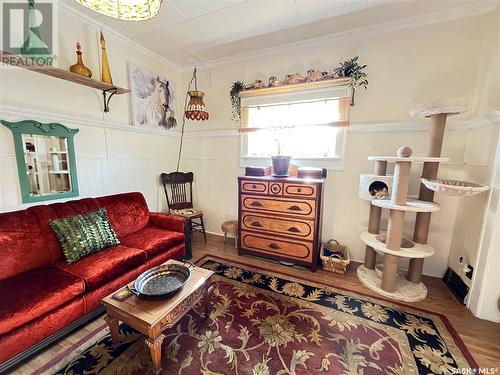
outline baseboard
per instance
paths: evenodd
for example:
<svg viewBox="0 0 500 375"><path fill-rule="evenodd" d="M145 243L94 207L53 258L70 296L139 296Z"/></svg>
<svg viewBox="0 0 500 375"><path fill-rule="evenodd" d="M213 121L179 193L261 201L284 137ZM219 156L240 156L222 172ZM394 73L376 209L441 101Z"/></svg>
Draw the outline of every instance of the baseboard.
<svg viewBox="0 0 500 375"><path fill-rule="evenodd" d="M6 361L0 365L0 374L6 374L10 370L19 365L24 361L56 341L62 338L89 322L105 312L105 306L100 306L99 308L75 321L29 348Z"/></svg>

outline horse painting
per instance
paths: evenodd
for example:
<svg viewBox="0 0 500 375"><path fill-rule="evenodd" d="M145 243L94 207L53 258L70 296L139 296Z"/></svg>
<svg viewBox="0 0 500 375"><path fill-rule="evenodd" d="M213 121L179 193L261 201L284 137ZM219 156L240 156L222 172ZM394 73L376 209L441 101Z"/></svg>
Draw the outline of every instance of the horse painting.
<svg viewBox="0 0 500 375"><path fill-rule="evenodd" d="M140 127L144 127L156 129L164 129L168 128L167 119L167 114L171 109L172 105L171 100L171 86L169 81L140 68L131 66L130 77L131 75L132 97L132 102L134 125Z"/></svg>

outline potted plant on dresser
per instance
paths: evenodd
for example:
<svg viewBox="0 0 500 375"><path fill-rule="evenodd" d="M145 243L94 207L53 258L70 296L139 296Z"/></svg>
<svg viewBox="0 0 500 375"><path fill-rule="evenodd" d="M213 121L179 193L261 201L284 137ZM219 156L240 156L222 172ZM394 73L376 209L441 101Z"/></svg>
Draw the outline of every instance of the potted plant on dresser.
<svg viewBox="0 0 500 375"><path fill-rule="evenodd" d="M290 156L281 155L282 148L283 134L283 129L279 128L274 130L273 138L276 144L277 148L277 154L271 156L272 163L273 169L273 175L276 177L287 177L291 158Z"/></svg>

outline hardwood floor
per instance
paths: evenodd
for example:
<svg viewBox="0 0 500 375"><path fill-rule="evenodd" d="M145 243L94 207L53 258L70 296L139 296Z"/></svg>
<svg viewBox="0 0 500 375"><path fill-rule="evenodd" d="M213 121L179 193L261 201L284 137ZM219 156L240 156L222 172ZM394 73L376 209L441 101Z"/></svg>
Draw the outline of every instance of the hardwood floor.
<svg viewBox="0 0 500 375"><path fill-rule="evenodd" d="M445 315L458 333L480 367L493 368L500 367L500 324L478 319L464 306L459 303L440 279L424 276L423 281L428 286L428 296L425 301L408 305ZM356 274L357 264L352 264L345 276L324 272L320 267L316 273L311 273L307 268L297 267L288 267L267 259L250 256L238 256L233 239L228 239L226 246L222 237L208 234L208 243L204 242L201 234L193 233L193 263L206 255L214 255L231 260L238 260L261 267L269 268L310 279L313 281L325 283L332 286L347 289L375 297L381 297L369 290L358 281ZM45 351L37 355L15 370L14 374L30 374L58 353L66 349L106 323L101 317L63 339Z"/></svg>

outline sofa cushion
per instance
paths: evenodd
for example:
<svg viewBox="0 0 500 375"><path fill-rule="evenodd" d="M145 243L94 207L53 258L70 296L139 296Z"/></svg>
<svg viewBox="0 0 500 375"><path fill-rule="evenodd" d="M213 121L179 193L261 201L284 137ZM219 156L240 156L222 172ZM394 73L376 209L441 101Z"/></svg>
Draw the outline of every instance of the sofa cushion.
<svg viewBox="0 0 500 375"><path fill-rule="evenodd" d="M146 227L140 231L124 237L123 236L121 241L124 245L145 250L149 259L164 251L165 251L176 245L184 242L184 234L154 227Z"/></svg>
<svg viewBox="0 0 500 375"><path fill-rule="evenodd" d="M118 245L120 243L107 217L106 210L102 208L98 210L90 212L84 215L77 215L58 220L50 221L49 224L56 234L63 250L67 263L70 264L75 262L82 258L106 248Z"/></svg>
<svg viewBox="0 0 500 375"><path fill-rule="evenodd" d="M29 207L26 211L37 218L40 226L41 232L44 237L45 241L45 248L40 250L47 253L47 256L50 256L50 264L54 264L63 259L63 254L58 240L53 230L49 225L49 220L56 220L59 218L54 210L51 205L40 205Z"/></svg>
<svg viewBox="0 0 500 375"><path fill-rule="evenodd" d="M99 204L96 199L92 198L84 198L82 199L75 200L64 202L60 202L49 205L56 213L58 218L62 218L79 214L82 215L86 214L92 211L95 211L101 208Z"/></svg>
<svg viewBox="0 0 500 375"><path fill-rule="evenodd" d="M80 278L58 269L49 267L30 270L1 281L0 282L0 290L2 291L0 307L0 334L8 332L55 309L78 296L85 291L84 281Z"/></svg>
<svg viewBox="0 0 500 375"><path fill-rule="evenodd" d="M45 267L51 264L52 255L45 251L44 237L36 217L26 210L0 214L0 280L5 279L32 269Z"/></svg>
<svg viewBox="0 0 500 375"><path fill-rule="evenodd" d="M96 198L101 207L106 208L109 219L120 240L129 234L137 232L147 226L149 219L149 210L145 200L141 193L125 193L114 195Z"/></svg>
<svg viewBox="0 0 500 375"><path fill-rule="evenodd" d="M130 270L142 265L147 261L146 253L142 250L120 245L118 245L93 254L82 259L77 262L70 265L63 261L59 262L55 266L63 270L71 273L85 280L87 289L94 289L116 278Z"/></svg>

